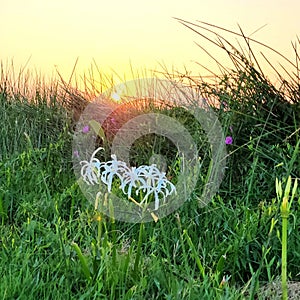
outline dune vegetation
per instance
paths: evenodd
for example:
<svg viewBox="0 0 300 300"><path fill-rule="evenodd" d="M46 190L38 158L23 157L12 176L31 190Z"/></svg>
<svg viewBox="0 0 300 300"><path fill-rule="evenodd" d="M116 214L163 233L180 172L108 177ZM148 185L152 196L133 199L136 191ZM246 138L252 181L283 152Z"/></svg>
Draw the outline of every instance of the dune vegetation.
<svg viewBox="0 0 300 300"><path fill-rule="evenodd" d="M295 71L286 73L286 68L274 67L279 81L274 85L264 73L251 47L255 42L238 33L245 45L238 48L217 33L216 27L206 25L214 37L213 44L227 53L232 62L233 68L220 67L220 72L211 83L202 78L163 70L164 77L193 87L207 99L222 126L226 140L221 140L228 153L225 174L219 189L207 205L200 207L197 200L202 188L197 188L190 198L175 212L155 222L133 224L119 221L96 210L83 194L74 175L72 144L76 121L89 101L102 92L89 80L84 91L59 78L48 83L34 73L15 69L2 63L0 77L0 233L0 297L4 299L280 299L285 285L284 266L290 299L299 299L300 281L300 187L295 185L300 176L300 74L299 39L293 46L296 58L294 62L282 57ZM164 138L150 135L138 140L132 147L132 160L137 165L149 163L148 159L154 152L163 154L169 167L168 177L175 182L178 171L176 152ZM196 120L178 107L169 108L156 106L146 108L174 118L188 130L204 156L199 183L205 183L205 173L209 168L209 148L203 141L203 131ZM184 25L195 31L199 38L208 38L201 25L178 20ZM106 147L110 147L115 131L103 126L107 138Z"/></svg>

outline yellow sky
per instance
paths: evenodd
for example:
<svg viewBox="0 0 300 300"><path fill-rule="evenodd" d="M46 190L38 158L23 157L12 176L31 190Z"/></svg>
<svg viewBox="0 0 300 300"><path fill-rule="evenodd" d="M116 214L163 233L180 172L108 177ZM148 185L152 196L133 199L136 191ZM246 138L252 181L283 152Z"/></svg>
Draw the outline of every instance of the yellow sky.
<svg viewBox="0 0 300 300"><path fill-rule="evenodd" d="M162 70L160 63L179 70L183 70L184 66L195 74L200 73L205 76L204 70L197 66L196 61L214 70L215 66L208 56L195 45L194 40L208 49L213 56L222 57L220 53L216 48L212 48L200 37L177 22L171 17L177 17L193 22L200 20L238 31L237 23L241 26L245 34L250 34L263 25L268 24L256 33L252 37L266 43L294 60L291 44L300 34L300 0L229 0L225 1L217 0L204 1L198 0L154 0L150 1L132 0L127 1L77 0L13 0L7 1L0 0L0 59L4 62L13 59L16 66L24 65L30 57L29 66L38 70L47 75L55 72L55 65L65 78L69 77L78 56L77 73L87 72L94 59L98 66L104 73L109 75L113 70L121 76L129 73L130 63L136 70L151 69ZM279 58L275 56L275 62Z"/></svg>

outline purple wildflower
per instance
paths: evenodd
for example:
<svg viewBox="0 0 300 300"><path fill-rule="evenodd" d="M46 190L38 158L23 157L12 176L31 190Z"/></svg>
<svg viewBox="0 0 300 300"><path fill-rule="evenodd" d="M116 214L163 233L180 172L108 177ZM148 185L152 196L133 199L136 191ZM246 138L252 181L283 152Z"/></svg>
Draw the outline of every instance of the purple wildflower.
<svg viewBox="0 0 300 300"><path fill-rule="evenodd" d="M79 157L79 153L78 150L75 150L73 153L74 157L78 158Z"/></svg>
<svg viewBox="0 0 300 300"><path fill-rule="evenodd" d="M87 125L83 127L82 132L84 133L88 133L90 131L90 127Z"/></svg>
<svg viewBox="0 0 300 300"><path fill-rule="evenodd" d="M227 136L225 139L225 144L229 145L233 143L233 138L231 136Z"/></svg>

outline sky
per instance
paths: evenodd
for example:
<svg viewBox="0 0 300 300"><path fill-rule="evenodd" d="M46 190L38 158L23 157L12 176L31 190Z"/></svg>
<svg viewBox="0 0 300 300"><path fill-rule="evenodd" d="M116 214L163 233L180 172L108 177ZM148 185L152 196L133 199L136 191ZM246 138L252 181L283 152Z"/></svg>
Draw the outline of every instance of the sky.
<svg viewBox="0 0 300 300"><path fill-rule="evenodd" d="M208 1L194 0L154 0L150 1L132 0L124 1L80 0L5 0L0 0L0 59L4 65L12 61L16 68L25 65L48 77L58 71L66 79L70 76L76 61L76 71L79 75L91 72L91 65L96 65L104 75L118 74L127 78L131 72L131 67L138 72L144 70L177 70L182 72L186 69L196 75L206 75L204 69L199 65L203 65L212 70L216 70L215 64L196 43L208 50L211 55L225 61L218 48L212 47L201 37L178 22L174 17L180 18L191 22L203 21L235 31L239 31L239 25L244 33L276 49L294 61L295 56L291 44L300 34L300 0L212 0ZM274 56L265 49L265 53L277 63L279 56ZM235 41L235 37L231 35L230 40ZM262 49L258 47L258 52Z"/></svg>

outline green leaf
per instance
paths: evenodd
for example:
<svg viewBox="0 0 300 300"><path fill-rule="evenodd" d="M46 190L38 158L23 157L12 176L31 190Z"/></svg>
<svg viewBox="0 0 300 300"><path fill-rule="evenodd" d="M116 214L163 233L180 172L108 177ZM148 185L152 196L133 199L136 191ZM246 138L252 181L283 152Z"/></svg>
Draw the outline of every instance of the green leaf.
<svg viewBox="0 0 300 300"><path fill-rule="evenodd" d="M76 252L79 258L82 268L82 270L86 278L90 281L91 279L91 274L86 259L82 253L80 248L79 247L77 243L73 242L71 244L74 249Z"/></svg>
<svg viewBox="0 0 300 300"><path fill-rule="evenodd" d="M200 258L197 253L195 246L192 241L187 232L187 230L183 230L183 233L186 237L187 242L192 252L192 256L193 256L195 260L201 274L203 279L205 276L205 271L200 259Z"/></svg>
<svg viewBox="0 0 300 300"><path fill-rule="evenodd" d="M105 133L102 127L99 122L95 121L96 120L93 120L89 121L89 124L98 136L100 136L100 137L105 143L106 139Z"/></svg>

